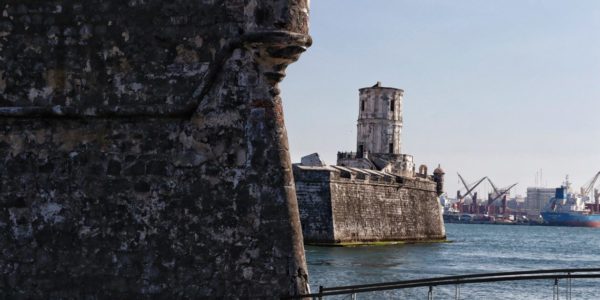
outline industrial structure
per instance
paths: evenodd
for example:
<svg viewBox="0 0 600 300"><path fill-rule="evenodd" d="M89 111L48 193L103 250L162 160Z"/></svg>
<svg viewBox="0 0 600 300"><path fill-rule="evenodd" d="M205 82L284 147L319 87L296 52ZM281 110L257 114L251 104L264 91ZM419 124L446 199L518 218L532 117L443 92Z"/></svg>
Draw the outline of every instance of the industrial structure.
<svg viewBox="0 0 600 300"><path fill-rule="evenodd" d="M556 188L538 187L527 187L527 196L525 204L525 210L530 218L540 218L540 214L551 199L556 196ZM600 172L598 172L585 184L580 187L578 195L588 209L592 212L600 212L600 205L599 201L600 195L597 189L594 188L600 177ZM567 176L563 185L566 188L570 188L569 177ZM572 190L573 194L575 194Z"/></svg>
<svg viewBox="0 0 600 300"><path fill-rule="evenodd" d="M467 192L461 193L461 190L457 190L456 202L449 206L444 215L445 220L449 222L465 222L488 223L488 222L499 223L512 222L519 213L509 208L508 203L508 198L510 190L518 184L516 183L503 188L498 188L488 176L483 177L470 184L458 173L458 177ZM478 198L478 193L474 191L486 180L494 190L487 195L487 201L481 202Z"/></svg>
<svg viewBox="0 0 600 300"><path fill-rule="evenodd" d="M598 212L600 195L594 187L600 176L598 171L592 179L582 186L579 193L574 192L567 176L565 181L561 187L555 189L555 196L551 198L541 211L541 215L545 223L549 225L567 226L600 227L600 213Z"/></svg>
<svg viewBox="0 0 600 300"><path fill-rule="evenodd" d="M457 191L456 200L445 207L444 219L448 222L473 223L490 223L513 224L524 223L542 225L600 227L600 192L595 187L600 180L600 172L597 172L592 178L577 191L572 188L568 176L560 187L556 188L534 187L527 187L527 196L523 206L519 207L516 197L511 208L508 199L509 192L517 183L499 189L489 177L483 177L470 184L458 173L458 177L466 192ZM487 202L479 201L476 190L483 182L488 182L493 191L488 194Z"/></svg>
<svg viewBox="0 0 600 300"><path fill-rule="evenodd" d="M515 183L509 186L502 188L498 188L492 181L489 177L487 179L493 189L492 193L488 194L487 213L489 215L497 215L502 214L504 217L506 220L509 212L507 204L507 200L510 190L515 187L519 183ZM498 210L499 207L502 210Z"/></svg>
<svg viewBox="0 0 600 300"><path fill-rule="evenodd" d="M373 87L359 89L359 107L356 152L338 152L337 165L327 166L321 161L316 153L303 157L300 164L295 164L293 168L302 229L305 242L330 244L339 243L358 243L378 241L405 241L445 239L445 231L438 196L443 193L443 183L444 171L438 166L430 176L427 171L427 167L423 165L416 171L412 156L401 153L402 110L403 90L395 88L383 87L379 81Z"/></svg>
<svg viewBox="0 0 600 300"><path fill-rule="evenodd" d="M596 184L600 178L600 172L597 172L585 185L581 187L581 194L584 199L584 201L588 202L588 208L593 212L600 212L600 194L599 190L594 188Z"/></svg>
<svg viewBox="0 0 600 300"><path fill-rule="evenodd" d="M555 196L555 188L539 187L527 187L527 195L525 203L525 210L529 218L540 218L540 213L543 208L550 199Z"/></svg>

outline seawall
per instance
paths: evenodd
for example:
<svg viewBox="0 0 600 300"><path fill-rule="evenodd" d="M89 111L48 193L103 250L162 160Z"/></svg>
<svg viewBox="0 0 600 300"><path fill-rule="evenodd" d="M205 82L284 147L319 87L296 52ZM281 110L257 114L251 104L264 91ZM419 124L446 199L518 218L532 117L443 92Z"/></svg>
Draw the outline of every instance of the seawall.
<svg viewBox="0 0 600 300"><path fill-rule="evenodd" d="M445 239L445 229L436 192L436 183L429 179L417 177L404 177L371 170L331 166L321 167L310 167L294 165L294 174L304 239L306 243L320 243L324 244L387 241L425 241Z"/></svg>

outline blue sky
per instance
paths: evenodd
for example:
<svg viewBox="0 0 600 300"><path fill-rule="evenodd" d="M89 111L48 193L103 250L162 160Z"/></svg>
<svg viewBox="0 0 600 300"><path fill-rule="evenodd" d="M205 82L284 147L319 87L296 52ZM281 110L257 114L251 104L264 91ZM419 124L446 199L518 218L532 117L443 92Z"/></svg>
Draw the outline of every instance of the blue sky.
<svg viewBox="0 0 600 300"><path fill-rule="evenodd" d="M316 152L329 164L334 164L337 150L349 151L355 149L358 89L372 85L379 80L385 86L405 89L402 152L413 155L417 164L425 164L433 167L440 163L447 173L446 192L454 196L459 183L455 172L459 172L470 182L487 175L502 187L518 181L517 192L524 195L526 187L535 185L536 172L542 168L546 186L558 186L568 173L576 188L585 184L600 168L600 1L470 1L312 0L310 33L314 44L296 63L288 67L287 76L281 84L292 162L298 162L301 156Z"/></svg>

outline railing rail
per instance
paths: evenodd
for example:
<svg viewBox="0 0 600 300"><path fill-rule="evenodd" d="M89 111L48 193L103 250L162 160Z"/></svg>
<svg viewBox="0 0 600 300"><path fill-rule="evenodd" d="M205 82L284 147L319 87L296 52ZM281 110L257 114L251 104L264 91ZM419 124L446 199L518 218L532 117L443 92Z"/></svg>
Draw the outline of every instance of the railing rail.
<svg viewBox="0 0 600 300"><path fill-rule="evenodd" d="M361 293L410 288L425 287L429 288L429 299L433 299L433 287L445 285L456 285L455 298L459 300L460 294L460 285L464 284L483 283L507 281L539 280L550 279L554 279L554 293L558 300L559 279L566 279L567 300L570 296L572 279L579 278L600 278L600 268L570 268L568 269L554 269L523 271L485 273L437 277L431 278L388 282L380 283L331 287L327 287L319 286L319 293L314 293L289 297L285 297L288 299L297 299L308 298L319 299L325 296L344 295L353 295L353 300L356 293Z"/></svg>

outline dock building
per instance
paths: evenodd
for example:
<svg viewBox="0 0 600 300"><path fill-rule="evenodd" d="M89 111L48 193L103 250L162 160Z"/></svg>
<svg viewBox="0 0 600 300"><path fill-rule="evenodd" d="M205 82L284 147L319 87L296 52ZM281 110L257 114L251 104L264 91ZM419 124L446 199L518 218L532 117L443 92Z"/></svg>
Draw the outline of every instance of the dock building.
<svg viewBox="0 0 600 300"><path fill-rule="evenodd" d="M541 218L540 213L543 208L548 202L551 198L555 196L556 188L532 187L527 187L527 196L525 202L525 209L529 218L536 219Z"/></svg>

